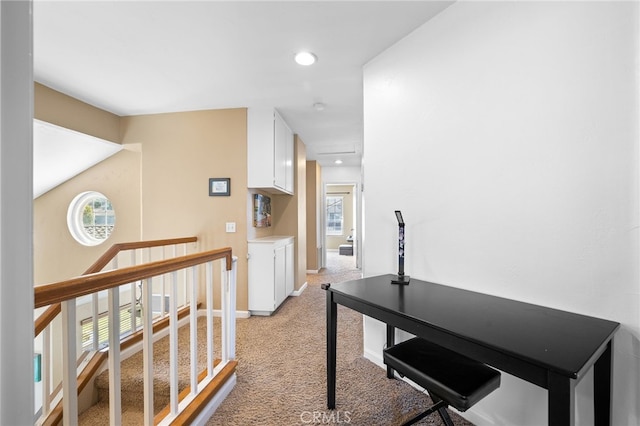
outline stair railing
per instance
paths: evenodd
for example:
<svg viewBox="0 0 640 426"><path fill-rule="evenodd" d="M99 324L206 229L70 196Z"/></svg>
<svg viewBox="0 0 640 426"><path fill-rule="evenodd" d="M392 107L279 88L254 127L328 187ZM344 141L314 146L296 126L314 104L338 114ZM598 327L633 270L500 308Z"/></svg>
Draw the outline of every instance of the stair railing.
<svg viewBox="0 0 640 426"><path fill-rule="evenodd" d="M52 362L55 352L52 348L52 323L61 313L61 303L54 303L42 312L34 322L35 330L35 346L38 352L34 365L36 376L36 397L35 408L36 422L46 418L62 397L59 387L62 379L56 368ZM163 260L171 257L175 258L178 254L187 255L189 251L194 251L194 245L197 241L197 237L184 237L179 238L121 243L114 244L84 272L83 276L103 271L108 267L112 270L117 269L119 265L132 266L155 260ZM100 297L98 292L90 296L89 309L92 328L89 338L91 339L79 348L94 351L101 349L99 324L104 312L104 297ZM142 328L139 316L135 314L137 296L140 284L132 281L128 290L120 292L130 299L131 319L127 333L131 335ZM164 302L168 295L167 284L168 280L166 274L156 279L154 295L160 308L159 313L160 318L166 317L168 311ZM186 288L186 279L182 278L183 289L178 305L183 306L188 304ZM79 369L84 364L80 361L87 362L91 357L80 356L78 360ZM81 319L87 315L81 313Z"/></svg>
<svg viewBox="0 0 640 426"><path fill-rule="evenodd" d="M62 377L63 425L77 424L78 414L78 397L76 363L77 358L76 319L76 299L104 290L108 291L109 345L109 395L110 425L121 425L120 364L120 286L138 282L142 283L143 368L144 384L144 425L169 424L193 404L199 404L197 398L206 387L214 381L235 357L235 298L237 261L228 247L124 268L91 274L56 283L34 287L35 308L61 303L63 325L63 373ZM206 291L206 307L207 361L206 374L198 375L196 370L197 350L195 334L197 330L197 303L190 303L191 360L190 387L188 394L179 401L178 388L178 324L177 320L178 302L178 274L182 271L190 271L190 283L191 300L196 300L200 279L203 274ZM153 332L152 302L153 279L166 274L171 274L169 289L170 347L170 409L164 419L154 419L153 402ZM213 323L213 295L214 289L213 268L215 260L220 260L221 280L220 279L222 323L221 361L214 366Z"/></svg>
<svg viewBox="0 0 640 426"><path fill-rule="evenodd" d="M121 266L132 266L155 260L162 260L176 257L181 247L183 256L187 254L188 244L198 241L196 237L188 237L174 239L124 243L114 245L87 270L84 275L101 271L110 265L110 269L114 270ZM131 283L129 289L121 292L121 296L128 298L131 311L129 327L125 330L133 335L142 325L138 322L139 316L134 315L139 296L140 283ZM167 285L168 277L164 275L155 279L154 288L154 301L157 306L160 317L164 318L167 313L166 299L168 295ZM99 295L94 292L91 303L93 332L91 334L91 345L94 350L99 350L102 343L99 338L99 317L101 313ZM178 306L186 306L188 302L186 287L186 277L181 275L182 290L179 294Z"/></svg>

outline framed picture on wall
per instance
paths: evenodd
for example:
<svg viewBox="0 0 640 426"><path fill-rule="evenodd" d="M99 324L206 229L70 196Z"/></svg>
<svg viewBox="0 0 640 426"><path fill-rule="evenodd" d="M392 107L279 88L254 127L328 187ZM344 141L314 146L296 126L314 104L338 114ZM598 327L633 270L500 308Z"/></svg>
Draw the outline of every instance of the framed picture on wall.
<svg viewBox="0 0 640 426"><path fill-rule="evenodd" d="M254 194L254 202L253 227L271 227L271 201L270 197L260 194Z"/></svg>
<svg viewBox="0 0 640 426"><path fill-rule="evenodd" d="M209 178L209 196L230 196L230 178Z"/></svg>

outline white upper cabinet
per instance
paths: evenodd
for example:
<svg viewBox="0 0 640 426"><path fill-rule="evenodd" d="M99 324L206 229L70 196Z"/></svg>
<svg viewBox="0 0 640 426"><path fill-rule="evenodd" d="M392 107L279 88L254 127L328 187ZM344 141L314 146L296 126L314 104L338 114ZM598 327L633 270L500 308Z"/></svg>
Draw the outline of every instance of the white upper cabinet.
<svg viewBox="0 0 640 426"><path fill-rule="evenodd" d="M247 119L248 157L248 187L265 190L266 192L293 194L294 190L294 176L293 169L294 165L293 150L294 139L292 131L275 109L271 108L248 108Z"/></svg>

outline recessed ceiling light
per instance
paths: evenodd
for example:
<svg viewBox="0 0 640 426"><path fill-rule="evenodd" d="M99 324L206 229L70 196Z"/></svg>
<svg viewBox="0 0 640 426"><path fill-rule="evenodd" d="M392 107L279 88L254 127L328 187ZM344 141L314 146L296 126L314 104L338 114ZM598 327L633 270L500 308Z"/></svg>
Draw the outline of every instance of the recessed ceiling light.
<svg viewBox="0 0 640 426"><path fill-rule="evenodd" d="M339 160L335 160L335 164L342 164L342 160L338 159Z"/></svg>
<svg viewBox="0 0 640 426"><path fill-rule="evenodd" d="M297 63L301 65L307 66L311 65L316 62L317 58L314 54L310 52L303 51L298 53L297 53L294 58Z"/></svg>

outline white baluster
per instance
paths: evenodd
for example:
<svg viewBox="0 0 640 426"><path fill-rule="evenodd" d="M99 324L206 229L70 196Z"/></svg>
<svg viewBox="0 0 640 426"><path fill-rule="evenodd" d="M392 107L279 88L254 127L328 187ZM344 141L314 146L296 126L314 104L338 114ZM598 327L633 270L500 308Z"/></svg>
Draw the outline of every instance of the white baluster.
<svg viewBox="0 0 640 426"><path fill-rule="evenodd" d="M51 330L51 324L47 325L43 331L43 337L41 361L42 398L42 413L43 417L49 413L51 408L51 364L50 360L51 354L51 340L50 336Z"/></svg>
<svg viewBox="0 0 640 426"><path fill-rule="evenodd" d="M99 293L97 292L92 294L92 348L94 351L98 351L100 342L99 341Z"/></svg>
<svg viewBox="0 0 640 426"><path fill-rule="evenodd" d="M197 316L197 278L196 280L197 267L195 266L191 268L191 300L192 302L190 306L190 340L191 370L190 374L191 384L191 393L195 395L198 390L198 380L197 357L198 353L197 338L198 321Z"/></svg>
<svg viewBox="0 0 640 426"><path fill-rule="evenodd" d="M170 406L172 415L176 415L178 412L178 367L177 363L178 357L178 331L177 308L177 270L171 273L172 277L170 289L170 308L169 312L170 318Z"/></svg>
<svg viewBox="0 0 640 426"><path fill-rule="evenodd" d="M181 294L176 291L176 306L181 307L185 305L184 299L186 292L186 273L185 269L180 271L175 271L176 279L179 277L179 279L182 284L183 290ZM174 243L171 247L171 254L172 258L177 258L177 245ZM176 289L177 291L177 286Z"/></svg>
<svg viewBox="0 0 640 426"><path fill-rule="evenodd" d="M182 271L182 306L187 306L188 303L189 305L189 286L187 285L187 281L189 280L186 268L185 270ZM187 246L184 244L180 244L183 246L182 251L182 255L186 255L187 253ZM178 246L176 246L177 250Z"/></svg>
<svg viewBox="0 0 640 426"><path fill-rule="evenodd" d="M163 274L162 276L162 280L161 305L160 311L161 313L161 317L164 318L166 314L164 299L166 294L167 294L166 289L166 278L168 274ZM161 249L162 260L166 259L166 248L164 245Z"/></svg>
<svg viewBox="0 0 640 426"><path fill-rule="evenodd" d="M228 334L229 338L227 350L228 359L235 359L235 347L236 343L235 339L236 333L236 295L237 273L237 264L238 258L234 255L232 258L232 269L230 273L230 283L228 293L229 297L228 301L229 311Z"/></svg>
<svg viewBox="0 0 640 426"><path fill-rule="evenodd" d="M226 261L223 261L222 280L222 289L221 293L222 299L221 303L222 311L222 346L221 350L223 363L235 358L235 315L236 293L237 257L232 257L232 268L228 272L226 269Z"/></svg>
<svg viewBox="0 0 640 426"><path fill-rule="evenodd" d="M130 285L130 301L131 309L130 326L132 335L136 331L137 325L137 321L136 308L137 310L136 302L137 286L137 282L132 282ZM137 261L136 250L131 250L131 265L136 267Z"/></svg>
<svg viewBox="0 0 640 426"><path fill-rule="evenodd" d="M229 312L227 293L228 295L229 275L230 271L227 270L227 264L226 259L222 259L221 264L221 282L220 286L221 296L220 300L221 316L221 359L222 365L228 361L227 351L228 345L228 310Z"/></svg>
<svg viewBox="0 0 640 426"><path fill-rule="evenodd" d="M121 385L120 362L120 328L119 287L108 289L108 300L109 350L108 360L109 376L109 396L110 426L118 426L122 424L121 419Z"/></svg>
<svg viewBox="0 0 640 426"><path fill-rule="evenodd" d="M76 362L77 358L76 349L76 299L72 299L67 301L61 302L62 309L63 333L63 376L62 380L63 384L63 413L64 411L63 422L63 426L77 425L78 413L77 388L77 375Z"/></svg>
<svg viewBox="0 0 640 426"><path fill-rule="evenodd" d="M213 262L207 262L206 267L206 276L205 280L206 292L206 310L207 324L206 328L207 336L207 377L211 378L213 375L214 353L213 334L213 281L212 276Z"/></svg>
<svg viewBox="0 0 640 426"><path fill-rule="evenodd" d="M143 366L144 388L144 426L150 426L154 424L154 414L153 401L154 397L153 390L153 340L152 295L152 279L146 279L143 284L142 295L143 331Z"/></svg>

